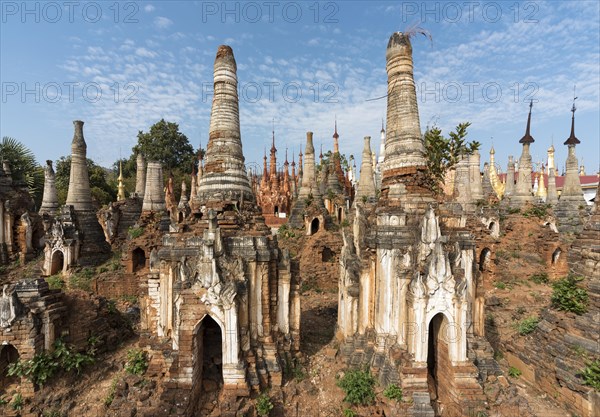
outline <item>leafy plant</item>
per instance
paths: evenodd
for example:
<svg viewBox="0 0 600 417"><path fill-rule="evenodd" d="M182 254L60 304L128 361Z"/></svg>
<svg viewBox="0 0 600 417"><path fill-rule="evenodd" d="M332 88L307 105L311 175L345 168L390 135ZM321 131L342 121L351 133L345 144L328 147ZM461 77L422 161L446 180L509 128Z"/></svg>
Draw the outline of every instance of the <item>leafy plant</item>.
<svg viewBox="0 0 600 417"><path fill-rule="evenodd" d="M456 132L449 132L449 138L444 137L441 130L436 126L427 129L424 136L425 152L427 156L427 181L432 190L439 193L441 189L440 185L444 180L447 171L456 165L460 160L463 155L468 155L479 149L480 143L476 141L470 142L466 142L467 130L471 123L460 123L456 128Z"/></svg>
<svg viewBox="0 0 600 417"><path fill-rule="evenodd" d="M581 288L576 284L584 279L583 278L570 275L552 284L553 292L551 298L552 304L556 309L575 313L579 315L583 314L587 311L588 305L588 292L583 288Z"/></svg>
<svg viewBox="0 0 600 417"><path fill-rule="evenodd" d="M115 378L114 378L109 389L109 391L107 395L104 400L104 402L105 406L109 407L112 403L113 402L116 390L116 385L119 379Z"/></svg>
<svg viewBox="0 0 600 417"><path fill-rule="evenodd" d="M400 402L403 398L403 394L402 389L395 384L389 384L383 392L384 397L389 398L387 399L394 400Z"/></svg>
<svg viewBox="0 0 600 417"><path fill-rule="evenodd" d="M10 404L12 409L16 411L18 411L22 410L24 403L23 397L22 397L21 393L16 393L13 397L12 401Z"/></svg>
<svg viewBox="0 0 600 417"><path fill-rule="evenodd" d="M539 318L535 317L532 316L524 319L519 322L517 326L517 329L520 335L525 335L529 334L535 330L536 329L539 322Z"/></svg>
<svg viewBox="0 0 600 417"><path fill-rule="evenodd" d="M346 417L355 417L356 415L356 414L353 410L346 408L343 411L343 416Z"/></svg>
<svg viewBox="0 0 600 417"><path fill-rule="evenodd" d="M142 227L130 227L128 230L128 235L130 239L135 239L141 236L144 232L144 228Z"/></svg>
<svg viewBox="0 0 600 417"><path fill-rule="evenodd" d="M506 289L506 284L503 282L497 282L494 284L496 288L503 290Z"/></svg>
<svg viewBox="0 0 600 417"><path fill-rule="evenodd" d="M375 394L374 390L375 380L368 369L366 370L351 370L345 373L343 377L337 381L337 386L344 390L346 395L344 401L354 405L367 405L373 403L375 399Z"/></svg>
<svg viewBox="0 0 600 417"><path fill-rule="evenodd" d="M585 368L582 372L582 377L584 381L584 385L590 386L596 390L596 391L600 391L600 360L595 360L588 363Z"/></svg>
<svg viewBox="0 0 600 417"><path fill-rule="evenodd" d="M546 284L549 282L549 278L547 273L544 272L542 273L533 274L530 278L534 283L539 284Z"/></svg>
<svg viewBox="0 0 600 417"><path fill-rule="evenodd" d="M130 349L127 353L127 362L125 366L125 371L131 374L137 375L141 375L145 373L148 367L148 361L147 354L145 351L138 349Z"/></svg>
<svg viewBox="0 0 600 417"><path fill-rule="evenodd" d="M45 278L45 279L48 284L50 289L63 289L65 284L61 276L62 275L53 275L51 276Z"/></svg>
<svg viewBox="0 0 600 417"><path fill-rule="evenodd" d="M529 208L522 213L524 217L530 217L545 218L548 214L548 209L552 206L548 205L537 205Z"/></svg>
<svg viewBox="0 0 600 417"><path fill-rule="evenodd" d="M36 202L37 207L41 204L42 195L44 183L44 175L42 167L36 161L34 153L15 138L5 136L0 143L0 159L8 162L10 168L13 181L17 182L21 182L25 184L31 196Z"/></svg>
<svg viewBox="0 0 600 417"><path fill-rule="evenodd" d="M93 354L76 352L73 348L68 346L59 338L54 344L52 352L44 351L35 355L32 359L25 361L19 360L9 365L8 370L8 376L14 376L25 377L35 384L42 386L61 369L68 372L74 370L79 374L83 367L94 362Z"/></svg>
<svg viewBox="0 0 600 417"><path fill-rule="evenodd" d="M256 405L256 409L259 416L268 416L270 412L274 407L274 406L270 398L267 394L268 393L263 393L257 398Z"/></svg>
<svg viewBox="0 0 600 417"><path fill-rule="evenodd" d="M521 376L522 374L522 373L518 368L511 366L508 371L508 375L512 378L517 378Z"/></svg>

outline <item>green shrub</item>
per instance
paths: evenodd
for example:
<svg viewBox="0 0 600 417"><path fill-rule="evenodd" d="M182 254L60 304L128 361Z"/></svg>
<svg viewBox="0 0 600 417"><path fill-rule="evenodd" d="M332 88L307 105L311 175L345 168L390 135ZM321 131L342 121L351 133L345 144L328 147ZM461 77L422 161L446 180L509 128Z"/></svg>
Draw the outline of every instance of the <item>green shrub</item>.
<svg viewBox="0 0 600 417"><path fill-rule="evenodd" d="M517 378L522 375L522 373L519 369L512 366L511 366L508 371L508 375L513 378Z"/></svg>
<svg viewBox="0 0 600 417"><path fill-rule="evenodd" d="M525 335L529 334L534 331L537 327L539 320L537 317L532 316L524 319L520 321L517 325L517 329L520 335Z"/></svg>
<svg viewBox="0 0 600 417"><path fill-rule="evenodd" d="M57 274L58 275L53 275L45 278L45 279L48 284L50 289L63 289L64 287L64 282L62 279L61 275Z"/></svg>
<svg viewBox="0 0 600 417"><path fill-rule="evenodd" d="M104 402L105 406L109 407L112 403L113 402L116 390L116 385L119 379L115 378L114 378L109 389L109 391L107 395L104 400Z"/></svg>
<svg viewBox="0 0 600 417"><path fill-rule="evenodd" d="M259 416L268 416L270 412L274 407L274 406L270 398L267 394L268 393L263 393L257 398L256 405L256 409Z"/></svg>
<svg viewBox="0 0 600 417"><path fill-rule="evenodd" d="M503 282L497 282L494 284L496 288L503 290L506 289L506 284Z"/></svg>
<svg viewBox="0 0 600 417"><path fill-rule="evenodd" d="M91 286L92 280L96 273L94 269L85 267L80 271L71 275L69 278L69 288L74 289L79 289L85 291L91 291Z"/></svg>
<svg viewBox="0 0 600 417"><path fill-rule="evenodd" d="M591 386L595 391L600 391L600 360L594 360L596 361L589 362L586 367L582 372L582 377L584 381L584 385Z"/></svg>
<svg viewBox="0 0 600 417"><path fill-rule="evenodd" d="M545 218L548 213L548 209L552 206L548 205L536 205L538 206L533 206L523 212L523 216L526 217L530 217Z"/></svg>
<svg viewBox="0 0 600 417"><path fill-rule="evenodd" d="M389 384L383 392L384 397L389 398L387 399L398 401L398 402L402 401L403 395L402 389L395 384Z"/></svg>
<svg viewBox="0 0 600 417"><path fill-rule="evenodd" d="M341 227L344 228L349 227L350 225L349 221L346 219L344 219L341 223Z"/></svg>
<svg viewBox="0 0 600 417"><path fill-rule="evenodd" d="M21 393L16 393L13 397L11 404L10 402L11 407L13 410L18 411L22 410L24 403Z"/></svg>
<svg viewBox="0 0 600 417"><path fill-rule="evenodd" d="M519 214L521 210L519 209L521 208L508 208L508 214Z"/></svg>
<svg viewBox="0 0 600 417"><path fill-rule="evenodd" d="M588 296L587 291L583 288L578 287L577 283L584 279L581 277L577 277L570 275L552 284L553 291L551 299L553 307L557 308L559 310L573 312L579 315L583 314L587 311L588 303Z"/></svg>
<svg viewBox="0 0 600 417"><path fill-rule="evenodd" d="M74 370L79 374L83 367L94 362L93 354L89 351L85 353L76 352L73 348L68 346L60 339L54 343L52 352L44 351L35 355L32 359L25 361L19 360L9 365L8 370L8 376L14 376L25 377L35 384L42 386L60 370L69 372Z"/></svg>
<svg viewBox="0 0 600 417"><path fill-rule="evenodd" d="M356 413L352 410L347 408L343 410L343 416L346 417L355 417L356 415Z"/></svg>
<svg viewBox="0 0 600 417"><path fill-rule="evenodd" d="M344 401L354 405L367 405L373 403L375 399L374 387L375 381L369 370L349 370L342 378L337 381L337 385L344 391L346 395Z"/></svg>
<svg viewBox="0 0 600 417"><path fill-rule="evenodd" d="M142 227L130 227L128 230L128 235L130 239L135 239L141 236L144 232L144 228Z"/></svg>
<svg viewBox="0 0 600 417"><path fill-rule="evenodd" d="M539 273L531 276L530 279L531 280L535 283L538 284L545 284L549 283L549 278L547 273Z"/></svg>
<svg viewBox="0 0 600 417"><path fill-rule="evenodd" d="M127 362L125 366L125 371L131 374L137 375L141 375L145 373L148 367L148 361L146 352L142 350L138 349L130 349L127 353Z"/></svg>

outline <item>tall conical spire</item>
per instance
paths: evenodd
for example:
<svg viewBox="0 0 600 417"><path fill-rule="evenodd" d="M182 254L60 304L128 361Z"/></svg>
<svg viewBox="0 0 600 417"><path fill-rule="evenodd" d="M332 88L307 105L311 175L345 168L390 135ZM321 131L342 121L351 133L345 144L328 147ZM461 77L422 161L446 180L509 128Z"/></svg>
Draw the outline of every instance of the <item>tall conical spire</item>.
<svg viewBox="0 0 600 417"><path fill-rule="evenodd" d="M79 120L74 120L74 135L72 143L71 167L68 192L65 205L72 205L76 211L94 210L89 182L89 176L86 157L87 147L83 134L83 128L84 122Z"/></svg>
<svg viewBox="0 0 600 417"><path fill-rule="evenodd" d="M385 170L383 176L384 187L395 176L400 168L411 167L419 167L425 169L426 163L423 140L421 134L413 71L412 48L409 35L397 31L389 39L386 54L386 66L388 77L387 116L387 131L385 149Z"/></svg>
<svg viewBox="0 0 600 417"><path fill-rule="evenodd" d="M572 114L571 132L569 138L563 143L566 145L576 145L580 143L580 141L576 138L574 130L574 126L575 124L574 120L574 116L576 109L575 104L574 102L571 110Z"/></svg>
<svg viewBox="0 0 600 417"><path fill-rule="evenodd" d="M533 201L532 188L532 159L530 153L530 144L534 142L534 140L530 133L531 123L531 116L533 103L532 99L529 106L529 113L527 123L526 132L522 139L518 142L523 144L522 153L519 160L518 168L519 168L516 186L511 201L519 205Z"/></svg>
<svg viewBox="0 0 600 417"><path fill-rule="evenodd" d="M138 197L143 199L145 189L146 177L146 166L144 158L142 154L138 153L136 160L136 187L135 192Z"/></svg>
<svg viewBox="0 0 600 417"><path fill-rule="evenodd" d="M59 207L56 185L55 184L55 173L53 169L51 160L47 160L44 168L44 172L45 178L43 195L42 202L39 212L44 213L55 214Z"/></svg>
<svg viewBox="0 0 600 417"><path fill-rule="evenodd" d="M125 199L125 190L124 192L125 187L123 183L122 166L122 161L119 161L119 171L118 184L118 188L117 201L121 201Z"/></svg>
<svg viewBox="0 0 600 417"><path fill-rule="evenodd" d="M533 104L533 100L531 100L530 103L529 107L529 111L526 130L525 135L520 139L519 143L525 144L529 144L534 142L534 138L530 135L531 116Z"/></svg>
<svg viewBox="0 0 600 417"><path fill-rule="evenodd" d="M237 66L231 46L220 45L217 52L214 65L214 94L212 104L209 135L206 154L206 161L203 174L198 183L198 198L200 202L234 200L256 201L245 168L240 131L239 112L239 104L237 92Z"/></svg>
<svg viewBox="0 0 600 417"><path fill-rule="evenodd" d="M373 173L372 156L372 152L370 146L371 137L367 135L364 139L364 144L362 154L362 159L360 171L360 175L356 197L358 199L375 197L375 186Z"/></svg>
<svg viewBox="0 0 600 417"><path fill-rule="evenodd" d="M339 135L337 131L337 119L336 117L334 124L334 133L332 137L333 137L334 141L334 154L340 153L339 152L339 145L338 138L339 140Z"/></svg>

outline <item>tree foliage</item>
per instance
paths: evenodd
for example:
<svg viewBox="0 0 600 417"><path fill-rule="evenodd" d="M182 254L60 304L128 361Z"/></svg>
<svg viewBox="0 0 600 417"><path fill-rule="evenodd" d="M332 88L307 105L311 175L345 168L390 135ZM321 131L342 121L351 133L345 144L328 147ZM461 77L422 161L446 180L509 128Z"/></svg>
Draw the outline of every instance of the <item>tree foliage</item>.
<svg viewBox="0 0 600 417"><path fill-rule="evenodd" d="M88 158L87 163L90 186L92 197L98 205L105 205L112 201L116 201L117 188L107 182L108 174L108 170L98 165L92 160ZM65 204L68 192L71 163L71 156L63 156L56 161L56 185L59 203Z"/></svg>
<svg viewBox="0 0 600 417"><path fill-rule="evenodd" d="M190 171L195 161L196 157L193 146L189 142L187 136L179 131L179 125L172 122L166 122L163 118L160 121L151 126L149 132L138 131L138 144L132 148L135 155L141 153L145 157L146 161L153 161L160 162L165 170L171 170L177 167L183 167L186 171ZM129 159L135 160L135 156Z"/></svg>
<svg viewBox="0 0 600 417"><path fill-rule="evenodd" d="M38 164L32 151L20 142L14 138L5 136L0 143L0 159L8 162L12 173L13 181L24 183L27 187L31 196L36 203L36 207L40 206L42 198L44 182L44 175L42 167Z"/></svg>
<svg viewBox="0 0 600 417"><path fill-rule="evenodd" d="M427 129L424 136L425 152L426 150L428 173L428 180L430 188L436 192L440 192L440 185L444 180L446 173L458 163L463 155L468 155L479 149L481 144L478 141L466 142L467 128L472 124L469 122L459 123L454 131L449 133L449 137L444 137L440 128L436 126Z"/></svg>

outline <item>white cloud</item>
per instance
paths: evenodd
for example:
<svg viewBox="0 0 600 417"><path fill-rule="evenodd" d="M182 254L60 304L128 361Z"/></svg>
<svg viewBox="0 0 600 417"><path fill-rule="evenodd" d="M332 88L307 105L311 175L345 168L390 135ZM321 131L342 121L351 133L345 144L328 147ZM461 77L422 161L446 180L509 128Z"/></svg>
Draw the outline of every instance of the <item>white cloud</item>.
<svg viewBox="0 0 600 417"><path fill-rule="evenodd" d="M135 51L136 55L147 58L153 58L157 56L157 53L149 50L145 48L141 47L142 48L137 48Z"/></svg>
<svg viewBox="0 0 600 417"><path fill-rule="evenodd" d="M148 4L144 7L144 11L148 13L154 12L155 8L153 5L149 4Z"/></svg>
<svg viewBox="0 0 600 417"><path fill-rule="evenodd" d="M172 20L168 18L160 16L159 16L154 19L154 24L157 28L161 29L165 29L169 27L173 24Z"/></svg>

